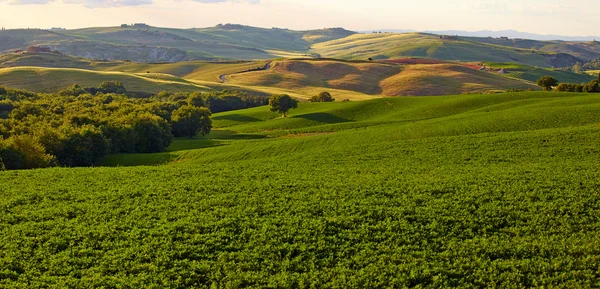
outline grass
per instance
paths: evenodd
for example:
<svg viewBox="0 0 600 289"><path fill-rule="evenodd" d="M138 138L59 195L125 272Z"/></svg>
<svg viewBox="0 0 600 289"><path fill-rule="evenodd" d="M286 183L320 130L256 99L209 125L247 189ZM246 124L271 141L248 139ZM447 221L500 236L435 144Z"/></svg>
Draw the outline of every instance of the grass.
<svg viewBox="0 0 600 289"><path fill-rule="evenodd" d="M105 81L121 81L129 91L135 91L155 93L165 90L176 91L186 91L209 90L210 88L189 82L185 80L168 75L158 74L146 74L148 73L137 74L117 72L103 72L79 69L58 68L26 67L0 68L0 84L9 87L17 87L37 92L56 92L74 84L78 84L84 87L95 87Z"/></svg>
<svg viewBox="0 0 600 289"><path fill-rule="evenodd" d="M232 75L228 77L230 85L239 85L257 87L273 87L285 90L295 91L309 96L323 90L353 91L362 94L351 97L344 94L340 96L334 95L338 100L346 98L355 99L367 99L369 95L377 96L432 95L470 93L504 90L515 88L534 88L533 85L516 80L509 79L490 73L478 71L459 64L400 65L372 62L358 63L335 61L284 60L274 62L270 70Z"/></svg>
<svg viewBox="0 0 600 289"><path fill-rule="evenodd" d="M409 57L432 58L443 60L468 62L477 61L506 62L516 62L533 66L548 67L552 66L546 56L547 52L539 51L533 53L529 50L516 49L511 47L490 44L462 39L454 40L440 39L439 36L419 33L406 33L404 34L366 34L354 35L341 39L316 44L312 47L313 51L325 57L366 60L367 58L380 59L388 59Z"/></svg>
<svg viewBox="0 0 600 289"><path fill-rule="evenodd" d="M588 288L597 286L600 203L597 198L600 182L597 139L600 134L600 97L593 94L531 92L482 95L379 99L360 102L302 103L284 119L262 107L214 115L215 133L208 138L178 139L167 153L152 155L128 155L112 159L125 165L137 162L153 166L126 167L60 168L0 173L0 201L1 285L8 288L43 287L132 287L238 288L255 287L301 288L447 287L549 287Z"/></svg>
<svg viewBox="0 0 600 289"><path fill-rule="evenodd" d="M593 76L598 76L600 74L600 70L589 70L585 72Z"/></svg>
<svg viewBox="0 0 600 289"><path fill-rule="evenodd" d="M521 79L532 82L536 82L540 78L544 76L551 76L555 78L560 82L579 83L588 82L594 78L584 74L580 74L562 70L548 69L533 67L530 66L512 63L500 63L486 62L486 67L497 69L505 69L507 73L505 76Z"/></svg>

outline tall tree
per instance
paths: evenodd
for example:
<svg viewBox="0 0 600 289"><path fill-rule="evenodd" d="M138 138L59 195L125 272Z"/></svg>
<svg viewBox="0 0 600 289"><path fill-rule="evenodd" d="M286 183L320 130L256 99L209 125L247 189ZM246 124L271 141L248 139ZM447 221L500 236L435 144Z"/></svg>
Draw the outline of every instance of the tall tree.
<svg viewBox="0 0 600 289"><path fill-rule="evenodd" d="M271 106L270 110L274 112L278 112L284 115L282 116L286 118L286 113L291 109L297 108L298 102L298 101L285 94L282 94L278 95L272 95L269 100L269 105Z"/></svg>
<svg viewBox="0 0 600 289"><path fill-rule="evenodd" d="M543 88L547 91L550 91L552 88L553 87L558 85L558 80L557 80L551 76L544 76L537 80L537 85Z"/></svg>

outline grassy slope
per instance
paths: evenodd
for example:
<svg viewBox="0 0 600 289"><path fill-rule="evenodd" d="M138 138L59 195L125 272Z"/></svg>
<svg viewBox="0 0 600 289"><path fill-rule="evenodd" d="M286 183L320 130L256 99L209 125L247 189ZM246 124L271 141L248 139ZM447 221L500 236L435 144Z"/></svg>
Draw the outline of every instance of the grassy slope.
<svg viewBox="0 0 600 289"><path fill-rule="evenodd" d="M554 41L541 41L525 39L513 39L487 38L465 37L460 37L472 41L481 42L496 45L526 49L542 50L548 52L567 53L582 59L592 59L600 57L600 43L596 42L576 42Z"/></svg>
<svg viewBox="0 0 600 289"><path fill-rule="evenodd" d="M515 88L529 88L534 86L515 80L506 78L490 73L478 71L456 64L410 65L399 65L379 63L358 63L334 61L308 61L291 60L274 62L270 70L232 75L228 77L231 84L251 86L269 86L302 92L307 95L315 94L319 90L332 89L358 92L367 95L401 96L406 95L431 95L482 92ZM333 96L343 99L345 95Z"/></svg>
<svg viewBox="0 0 600 289"><path fill-rule="evenodd" d="M305 31L295 31L279 29L269 29L245 26L233 26L228 28L224 27L215 27L196 29L177 29L153 27L145 28L133 28L109 27L89 28L64 31L65 34L84 39L126 45L141 45L171 47L187 51L191 57L210 57L232 59L267 59L276 57L283 54L277 51L285 51L289 53L306 52L312 43L345 37L353 33L345 30L328 29Z"/></svg>
<svg viewBox="0 0 600 289"><path fill-rule="evenodd" d="M512 62L525 63L534 66L549 67L550 65L547 58L543 56L544 52L538 51L535 55L529 50L522 50L509 47L464 40L441 40L438 36L418 33L407 33L405 34L367 34L353 35L345 38L317 44L313 46L313 51L325 57L366 60L367 58L382 59L409 57L434 58L441 60L477 61Z"/></svg>
<svg viewBox="0 0 600 289"><path fill-rule="evenodd" d="M208 90L208 87L189 82L180 78L165 74L145 73L138 74L117 72L103 72L79 69L74 69L31 67L16 67L12 68L4 68L0 69L0 84L9 87L17 87L38 92L55 92L75 84L79 84L84 87L95 87L105 81L121 81L129 91L135 91L155 93L163 90L178 91L185 91Z"/></svg>
<svg viewBox="0 0 600 289"><path fill-rule="evenodd" d="M600 97L592 94L533 93L385 99L360 102L318 104L304 103L286 119L278 118L263 107L215 115L215 125L220 131L211 138L176 142L180 150L167 153L174 162L167 166L69 169L64 168L0 173L0 205L5 209L0 218L1 264L7 277L0 281L3 286L110 287L224 287L337 288L400 287L596 287L599 267L600 205L596 196L600 185L597 138L600 134ZM132 156L120 156L122 162Z"/></svg>
<svg viewBox="0 0 600 289"><path fill-rule="evenodd" d="M551 76L562 82L577 83L588 82L594 78L584 74L580 74L559 70L538 68L529 66L512 63L497 63L489 62L485 65L491 68L498 69L504 68L508 72L505 76L517 78L533 82L544 76Z"/></svg>
<svg viewBox="0 0 600 289"><path fill-rule="evenodd" d="M36 54L7 54L0 57L0 67L13 67L3 70L1 83L8 86L19 86L36 91L48 92L71 85L75 81L82 85L93 85L96 81L120 80L131 86L130 90L149 92L154 92L168 88L188 91L196 86L204 86L216 89L228 88L260 92L261 94L286 93L301 99L306 99L324 90L329 90L339 100L348 99L353 100L373 98L375 96L429 95L471 93L520 88L531 88L530 84L471 69L454 63L427 65L402 65L371 62L354 62L327 60L312 61L304 60L286 60L273 62L269 70L244 73L240 72L265 66L269 61L208 62L198 61L158 64L117 61L97 61L60 55ZM21 78L36 70L41 71L39 67L63 67L81 69L47 69L32 78ZM53 74L59 77L56 81L48 81ZM221 83L220 75L226 75L226 83ZM146 82L150 80L167 80L170 84L164 82ZM575 74L563 73L572 76L580 76ZM74 75L79 71L83 75Z"/></svg>

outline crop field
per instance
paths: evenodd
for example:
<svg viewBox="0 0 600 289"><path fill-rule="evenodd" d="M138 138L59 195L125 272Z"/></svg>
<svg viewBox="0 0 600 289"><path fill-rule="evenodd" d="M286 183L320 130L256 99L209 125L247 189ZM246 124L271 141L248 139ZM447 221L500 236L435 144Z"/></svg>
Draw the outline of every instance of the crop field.
<svg viewBox="0 0 600 289"><path fill-rule="evenodd" d="M488 287L589 288L600 287L600 145L600 97L593 94L531 92L410 98L384 98L357 102L303 103L285 119L263 107L214 114L214 131L207 138L177 139L166 153L146 155L111 155L95 168L61 168L0 172L0 287L13 288L400 288Z"/></svg>

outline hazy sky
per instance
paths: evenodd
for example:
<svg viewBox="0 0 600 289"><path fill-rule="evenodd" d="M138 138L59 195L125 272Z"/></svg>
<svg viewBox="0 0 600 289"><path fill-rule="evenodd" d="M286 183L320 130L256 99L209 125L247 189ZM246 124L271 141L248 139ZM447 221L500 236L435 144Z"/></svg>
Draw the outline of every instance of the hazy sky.
<svg viewBox="0 0 600 289"><path fill-rule="evenodd" d="M342 27L353 30L392 29L436 30L505 30L509 29L542 34L556 34L574 36L599 35L600 18L597 14L597 0L455 0L294 0L0 0L0 26L11 28L25 28L30 27L43 28L58 27L75 28L97 26L114 26L124 23L143 22L154 26L188 28L213 26L219 23L235 23L263 27L279 27L299 30L330 27Z"/></svg>

